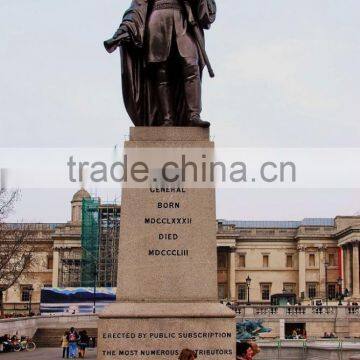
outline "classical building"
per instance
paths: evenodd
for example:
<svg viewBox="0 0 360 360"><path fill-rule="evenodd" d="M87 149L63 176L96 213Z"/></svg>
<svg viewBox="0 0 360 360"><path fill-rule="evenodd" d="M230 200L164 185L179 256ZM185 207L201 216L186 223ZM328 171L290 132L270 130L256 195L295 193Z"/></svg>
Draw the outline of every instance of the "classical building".
<svg viewBox="0 0 360 360"><path fill-rule="evenodd" d="M219 298L234 301L247 302L249 293L251 303L269 303L271 295L285 292L293 293L303 300L323 298L334 299L338 293L347 291L350 298L360 299L359 260L360 216L339 216L333 219L305 219L301 221L236 221L218 220L218 280ZM54 224L29 224L33 230L28 240L35 249L35 261L31 267L14 286L6 291L4 296L5 310L9 312L27 312L31 300L33 312L38 310L41 288L46 287L66 287L93 286L95 282L97 286L116 287L117 261L120 221L120 205L112 204L102 204L100 199L94 198L84 189L80 189L71 199L71 220L66 223ZM249 290L246 281L247 277L251 281Z"/></svg>
<svg viewBox="0 0 360 360"><path fill-rule="evenodd" d="M40 298L40 288L52 285L53 263L53 244L52 235L54 232L57 224L6 224L7 229L11 228L19 232L19 228L26 229L27 236L25 245L33 249L32 261L28 270L23 273L15 284L3 293L4 313L26 313L30 311L37 312ZM4 234L0 231L0 241L2 241Z"/></svg>
<svg viewBox="0 0 360 360"><path fill-rule="evenodd" d="M99 198L92 198L88 192L83 188L75 193L71 201L71 220L66 223L45 224L45 223L21 224L30 234L25 241L33 248L33 260L31 266L18 280L16 284L4 292L3 297L5 313L26 313L30 310L36 314L39 310L41 289L45 287L69 287L94 286L94 281L98 287L116 287L117 258L120 223L120 205L114 204L102 204ZM19 224L7 224L7 226L17 228Z"/></svg>
<svg viewBox="0 0 360 360"><path fill-rule="evenodd" d="M322 298L335 299L338 292L345 292L357 300L360 296L359 289L359 242L360 216L339 216L335 218L315 219L310 218L299 221L234 221L218 220L218 270L219 298L247 302L248 289L246 278L251 279L249 293L251 302L266 303L270 301L271 294L288 293L295 293L300 299L313 299Z"/></svg>

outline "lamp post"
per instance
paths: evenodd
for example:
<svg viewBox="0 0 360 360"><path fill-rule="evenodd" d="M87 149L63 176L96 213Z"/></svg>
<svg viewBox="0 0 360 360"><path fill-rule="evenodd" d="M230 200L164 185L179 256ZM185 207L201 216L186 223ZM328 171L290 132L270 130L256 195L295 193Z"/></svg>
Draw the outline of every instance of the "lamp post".
<svg viewBox="0 0 360 360"><path fill-rule="evenodd" d="M28 308L29 314L28 314L30 318L31 314L32 300L32 294L34 289L32 285L28 288L29 298L29 303Z"/></svg>
<svg viewBox="0 0 360 360"><path fill-rule="evenodd" d="M4 314L3 299L3 292L4 290L1 286L0 288L0 319L4 318Z"/></svg>
<svg viewBox="0 0 360 360"><path fill-rule="evenodd" d="M96 311L96 290L97 284L98 270L99 262L97 258L97 257L94 256L93 253L85 248L82 248L83 252L84 251L90 256L91 260L89 261L87 260L82 263L82 266L93 266L93 281L94 279L93 286L93 312L95 315Z"/></svg>
<svg viewBox="0 0 360 360"><path fill-rule="evenodd" d="M97 270L95 266L94 275L94 281L93 298L93 314L97 313L96 312L96 293L97 277Z"/></svg>
<svg viewBox="0 0 360 360"><path fill-rule="evenodd" d="M249 274L246 279L247 291L247 305L250 305L250 291L251 277L250 279Z"/></svg>
<svg viewBox="0 0 360 360"><path fill-rule="evenodd" d="M338 305L341 306L342 306L342 282L343 280L340 276L337 280L338 286L338 295L339 301Z"/></svg>

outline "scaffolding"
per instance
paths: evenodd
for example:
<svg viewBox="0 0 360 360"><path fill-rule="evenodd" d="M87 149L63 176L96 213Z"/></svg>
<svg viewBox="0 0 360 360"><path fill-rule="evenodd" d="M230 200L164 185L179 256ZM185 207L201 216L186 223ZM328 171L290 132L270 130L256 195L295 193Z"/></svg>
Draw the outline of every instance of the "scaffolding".
<svg viewBox="0 0 360 360"><path fill-rule="evenodd" d="M86 287L91 287L95 285L98 264L99 252L99 211L100 199L96 198L84 198L82 202L82 226L81 241L82 251L81 274L81 286Z"/></svg>
<svg viewBox="0 0 360 360"><path fill-rule="evenodd" d="M83 199L82 210L82 234L81 238L82 248L81 285L85 287L116 287L117 279L117 271L118 251L120 227L120 206L114 203L110 204L100 204L100 200L96 198Z"/></svg>
<svg viewBox="0 0 360 360"><path fill-rule="evenodd" d="M98 286L103 287L116 287L117 279L118 250L119 244L120 220L120 206L115 204L106 204L99 207L99 217L100 221L99 234L99 252L98 275Z"/></svg>

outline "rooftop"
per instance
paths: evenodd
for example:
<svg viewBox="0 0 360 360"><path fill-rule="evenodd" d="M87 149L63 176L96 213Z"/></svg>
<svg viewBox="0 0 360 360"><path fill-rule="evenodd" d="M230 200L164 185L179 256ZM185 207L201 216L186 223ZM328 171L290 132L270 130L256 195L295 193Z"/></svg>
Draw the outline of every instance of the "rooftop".
<svg viewBox="0 0 360 360"><path fill-rule="evenodd" d="M335 227L335 220L332 218L305 218L300 221L257 221L227 220L223 220L221 219L217 221L225 225L233 225L237 228L267 228L265 229L274 228L297 228L301 226L328 226Z"/></svg>

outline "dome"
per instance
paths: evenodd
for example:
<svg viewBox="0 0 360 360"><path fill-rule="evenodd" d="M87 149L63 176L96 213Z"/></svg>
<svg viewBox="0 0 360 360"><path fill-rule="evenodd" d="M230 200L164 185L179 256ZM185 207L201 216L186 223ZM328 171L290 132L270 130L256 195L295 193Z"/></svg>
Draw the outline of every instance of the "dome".
<svg viewBox="0 0 360 360"><path fill-rule="evenodd" d="M89 193L82 187L82 188L75 193L72 199L72 202L80 202L85 198L89 198L91 197Z"/></svg>

